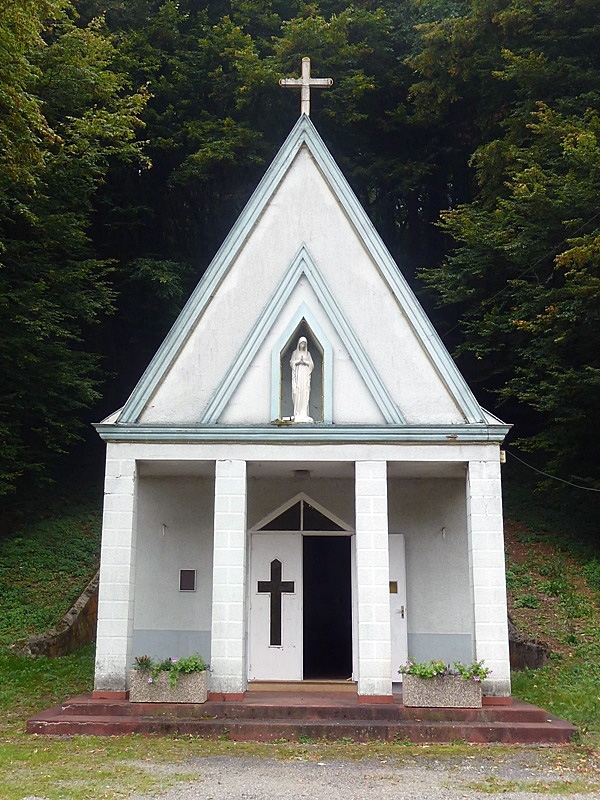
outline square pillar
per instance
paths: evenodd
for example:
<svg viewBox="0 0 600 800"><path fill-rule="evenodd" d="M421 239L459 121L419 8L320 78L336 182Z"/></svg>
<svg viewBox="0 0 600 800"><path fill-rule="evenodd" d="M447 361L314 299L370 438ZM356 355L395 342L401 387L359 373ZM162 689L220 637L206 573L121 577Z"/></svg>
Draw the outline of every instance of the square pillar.
<svg viewBox="0 0 600 800"><path fill-rule="evenodd" d="M358 609L358 696L375 696L383 698L392 696L391 662L391 639L389 581L388 506L387 497L387 461L361 461L355 463L356 545L357 591Z"/></svg>
<svg viewBox="0 0 600 800"><path fill-rule="evenodd" d="M500 465L498 461L470 461L468 465L467 486L467 512L470 583L473 606L475 659L483 661L492 671L484 685L484 694L496 696L511 696L506 587Z"/></svg>
<svg viewBox="0 0 600 800"><path fill-rule="evenodd" d="M246 646L246 625L247 497L246 462L241 460L220 460L216 462L215 475L214 536L211 653L211 692L230 694L239 694L245 691L247 683Z"/></svg>
<svg viewBox="0 0 600 800"><path fill-rule="evenodd" d="M137 484L135 460L119 458L118 445L109 445L107 451L101 554L94 690L98 692L122 693L126 691L128 683L128 673L133 657L131 650L133 625L135 566L135 550L137 519Z"/></svg>

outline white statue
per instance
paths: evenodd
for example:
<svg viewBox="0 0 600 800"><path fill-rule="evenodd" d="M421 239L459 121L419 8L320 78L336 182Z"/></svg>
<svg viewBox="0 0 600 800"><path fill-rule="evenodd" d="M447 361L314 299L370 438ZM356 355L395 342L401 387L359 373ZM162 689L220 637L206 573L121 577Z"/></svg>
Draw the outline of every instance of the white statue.
<svg viewBox="0 0 600 800"><path fill-rule="evenodd" d="M290 362L292 377L293 422L311 423L313 420L308 413L309 409L311 374L314 368L313 360L308 350L306 337L300 337L296 348L291 357Z"/></svg>

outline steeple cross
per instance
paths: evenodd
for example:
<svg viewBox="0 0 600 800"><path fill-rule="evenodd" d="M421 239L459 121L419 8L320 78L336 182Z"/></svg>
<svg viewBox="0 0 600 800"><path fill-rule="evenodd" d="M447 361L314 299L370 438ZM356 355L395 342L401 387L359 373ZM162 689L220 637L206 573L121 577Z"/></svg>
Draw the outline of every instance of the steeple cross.
<svg viewBox="0 0 600 800"><path fill-rule="evenodd" d="M327 88L333 85L333 78L312 78L310 73L311 69L310 64L310 58L304 57L302 60L302 78L284 78L279 80L279 86L295 88L301 87L301 113L310 116L310 88Z"/></svg>

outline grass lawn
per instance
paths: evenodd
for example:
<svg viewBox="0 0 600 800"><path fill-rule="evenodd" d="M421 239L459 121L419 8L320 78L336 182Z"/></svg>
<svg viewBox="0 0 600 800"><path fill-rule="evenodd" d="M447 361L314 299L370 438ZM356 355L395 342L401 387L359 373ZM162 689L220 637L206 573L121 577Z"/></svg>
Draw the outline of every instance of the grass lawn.
<svg viewBox="0 0 600 800"><path fill-rule="evenodd" d="M99 536L99 510L89 506L42 519L0 541L0 800L22 800L28 796L50 800L96 800L100 798L122 798L136 792L151 794L190 777L189 759L212 755L249 755L294 760L318 760L370 758L397 765L471 758L483 749L459 743L443 746L416 746L405 743L283 742L268 744L211 741L190 737L87 737L59 738L30 736L24 733L25 720L39 710L92 688L93 646L61 659L31 659L15 655L7 648L12 641L50 626L63 615L96 568ZM509 598L512 614L520 628L551 643L555 654L549 667L513 675L513 693L575 723L580 729L579 741L566 748L531 748L532 754L560 777L551 793L600 792L599 764L600 754L600 570L595 554L570 547L568 539L557 540L543 523L537 530L515 508L511 516L516 520L507 538ZM515 747L486 746L485 759L500 762L511 757ZM491 793L505 792L516 788L496 782L470 787ZM176 764L175 771L148 770L147 765ZM532 783L518 788L547 793Z"/></svg>
<svg viewBox="0 0 600 800"><path fill-rule="evenodd" d="M33 796L50 800L88 800L124 798L133 793L151 794L197 776L188 767L189 760L214 755L230 755L317 761L369 759L399 767L433 762L455 764L457 760L473 759L474 752L484 753L486 764L502 764L520 749L514 746L474 746L463 744L417 746L402 742L358 744L347 740L336 742L278 742L271 744L203 740L195 737L143 737L132 735L117 737L80 736L65 738L26 735L24 721L36 711L75 694L92 689L93 649L91 645L72 655L58 659L18 657L3 651L0 656L0 800L19 800ZM600 754L600 736L596 731L583 734L580 742L566 747L529 749L532 762L558 776L551 793L600 792L598 761ZM503 792L517 788L545 793L534 777L525 785L514 787L500 781L469 787L492 793ZM540 684L540 695L553 691L547 682ZM160 771L160 764L171 765L170 770Z"/></svg>

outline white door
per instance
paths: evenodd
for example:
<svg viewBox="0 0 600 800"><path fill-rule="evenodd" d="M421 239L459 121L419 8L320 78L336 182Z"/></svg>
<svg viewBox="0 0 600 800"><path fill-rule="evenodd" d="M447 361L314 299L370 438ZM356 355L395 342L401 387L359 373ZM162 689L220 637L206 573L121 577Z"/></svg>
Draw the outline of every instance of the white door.
<svg viewBox="0 0 600 800"><path fill-rule="evenodd" d="M392 673L392 681L401 681L402 677L398 672L399 667L406 662L408 656L407 633L406 586L405 543L404 534L389 534L389 578L391 629Z"/></svg>
<svg viewBox="0 0 600 800"><path fill-rule="evenodd" d="M260 532L251 535L249 606L249 680L302 680L303 661L302 644L302 535L298 533Z"/></svg>

